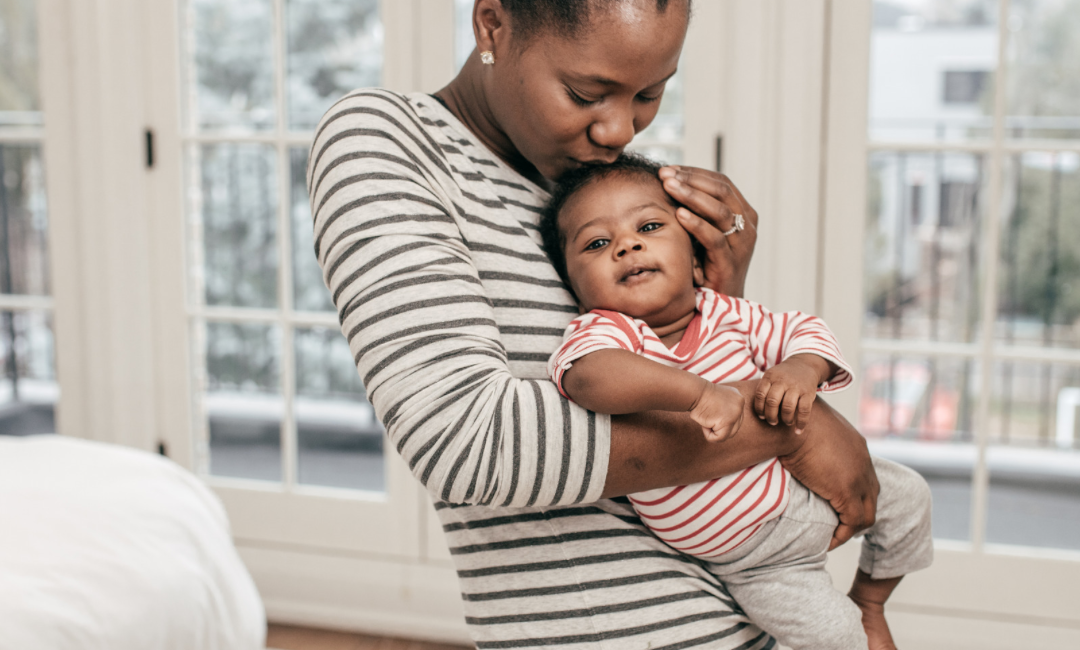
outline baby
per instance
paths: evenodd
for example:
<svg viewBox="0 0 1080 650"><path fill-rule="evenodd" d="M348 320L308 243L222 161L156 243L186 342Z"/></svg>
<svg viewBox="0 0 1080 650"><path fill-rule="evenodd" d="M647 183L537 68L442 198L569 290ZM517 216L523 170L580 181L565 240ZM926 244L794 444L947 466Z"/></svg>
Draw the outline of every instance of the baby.
<svg viewBox="0 0 1080 650"><path fill-rule="evenodd" d="M738 390L718 384L760 378L754 409L759 417L795 426L798 434L806 425L816 393L841 389L852 381L852 371L842 357L836 340L822 320L797 312L773 314L760 305L700 287L704 276L691 238L675 217L677 206L661 186L657 164L638 156L622 155L614 164L580 167L561 178L540 224L547 252L584 312L567 327L563 343L550 359L549 373L564 395L592 411L617 414L654 410L687 411L709 440L721 441L737 433L745 404ZM931 564L930 499L927 483L914 471L883 459L873 459L880 485L876 524L866 531L858 571L848 598L836 591L824 567L826 551L839 519L828 503L798 482L774 458L738 473L702 483L633 494L629 499L646 526L673 548L704 560L703 566L722 580L752 621L793 649L894 648L882 606L903 575Z"/></svg>

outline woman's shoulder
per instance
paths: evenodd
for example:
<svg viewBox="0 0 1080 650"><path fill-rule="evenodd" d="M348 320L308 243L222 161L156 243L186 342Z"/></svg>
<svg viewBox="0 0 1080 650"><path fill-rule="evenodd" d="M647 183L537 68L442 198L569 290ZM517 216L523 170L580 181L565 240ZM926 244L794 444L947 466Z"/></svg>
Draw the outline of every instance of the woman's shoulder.
<svg viewBox="0 0 1080 650"><path fill-rule="evenodd" d="M426 176L428 172L449 176L451 171L445 159L445 136L438 121L431 119L435 99L422 93L404 94L380 88L362 88L349 92L327 110L316 129L309 157L309 186L318 187L317 181L330 170L337 170L337 174L356 173L361 169L376 173L387 170L406 171L415 176Z"/></svg>
<svg viewBox="0 0 1080 650"><path fill-rule="evenodd" d="M424 108L421 98L428 98L432 102L436 101L429 96L420 94L407 95L381 88L360 88L350 92L335 102L325 113L316 129L316 141L330 131L336 132L343 129L370 128L414 133L426 130L436 125L422 115Z"/></svg>

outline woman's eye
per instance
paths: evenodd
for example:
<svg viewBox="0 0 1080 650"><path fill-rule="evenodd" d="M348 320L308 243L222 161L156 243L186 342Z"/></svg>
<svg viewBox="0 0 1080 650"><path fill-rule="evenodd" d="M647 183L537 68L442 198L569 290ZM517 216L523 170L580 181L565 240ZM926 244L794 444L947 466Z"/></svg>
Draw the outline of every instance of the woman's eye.
<svg viewBox="0 0 1080 650"><path fill-rule="evenodd" d="M580 106L584 107L592 105L598 103L599 100L589 100L579 95L571 89L567 88L567 92L572 101Z"/></svg>
<svg viewBox="0 0 1080 650"><path fill-rule="evenodd" d="M641 232L647 232L655 230L661 227L661 223L651 222L653 223L648 223L642 226L639 230Z"/></svg>
<svg viewBox="0 0 1080 650"><path fill-rule="evenodd" d="M662 93L654 96L638 95L638 100L643 103L650 103L655 102L661 99Z"/></svg>
<svg viewBox="0 0 1080 650"><path fill-rule="evenodd" d="M591 250L595 250L603 247L608 243L608 239L597 239L589 243L585 248L586 251Z"/></svg>

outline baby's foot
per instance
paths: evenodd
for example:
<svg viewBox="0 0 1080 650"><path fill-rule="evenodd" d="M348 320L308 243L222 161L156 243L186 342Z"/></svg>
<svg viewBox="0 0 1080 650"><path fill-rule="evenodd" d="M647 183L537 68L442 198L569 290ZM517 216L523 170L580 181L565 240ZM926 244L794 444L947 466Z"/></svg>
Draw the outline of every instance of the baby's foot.
<svg viewBox="0 0 1080 650"><path fill-rule="evenodd" d="M884 612L884 605L863 600L852 596L851 598L859 608L862 614L862 623L868 639L868 650L897 650L889 629Z"/></svg>

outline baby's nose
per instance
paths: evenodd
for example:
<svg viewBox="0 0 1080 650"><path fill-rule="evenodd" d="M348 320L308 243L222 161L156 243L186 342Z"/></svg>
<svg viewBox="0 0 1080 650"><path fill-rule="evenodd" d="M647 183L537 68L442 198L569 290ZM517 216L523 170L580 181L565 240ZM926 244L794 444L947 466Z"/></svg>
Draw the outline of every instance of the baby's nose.
<svg viewBox="0 0 1080 650"><path fill-rule="evenodd" d="M643 250L643 244L637 240L630 241L621 241L616 253L617 258L620 258L631 251L639 251Z"/></svg>

